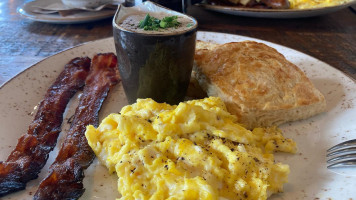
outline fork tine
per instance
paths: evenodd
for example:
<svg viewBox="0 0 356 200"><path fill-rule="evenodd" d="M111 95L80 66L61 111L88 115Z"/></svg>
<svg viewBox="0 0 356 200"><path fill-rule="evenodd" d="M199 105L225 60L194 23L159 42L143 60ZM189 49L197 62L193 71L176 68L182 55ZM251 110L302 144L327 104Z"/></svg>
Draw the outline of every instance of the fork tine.
<svg viewBox="0 0 356 200"><path fill-rule="evenodd" d="M326 167L329 169L339 167L356 167L356 159L352 160L344 161L334 163Z"/></svg>
<svg viewBox="0 0 356 200"><path fill-rule="evenodd" d="M350 160L356 159L356 153L352 154L348 154L335 157L331 158L328 161L327 159L327 163L332 163L337 161L340 162Z"/></svg>
<svg viewBox="0 0 356 200"><path fill-rule="evenodd" d="M341 155L350 154L356 153L356 147L352 147L350 148L342 149L335 151L331 152L325 156L329 157L337 155Z"/></svg>
<svg viewBox="0 0 356 200"><path fill-rule="evenodd" d="M327 152L335 151L336 150L345 148L350 147L356 147L356 139L354 139L352 140L346 141L336 145L327 150Z"/></svg>

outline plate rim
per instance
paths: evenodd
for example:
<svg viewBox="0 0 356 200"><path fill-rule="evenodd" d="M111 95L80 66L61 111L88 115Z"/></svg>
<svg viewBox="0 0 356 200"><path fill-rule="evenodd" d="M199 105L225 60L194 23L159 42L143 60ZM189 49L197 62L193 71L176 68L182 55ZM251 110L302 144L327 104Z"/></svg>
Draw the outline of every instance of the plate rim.
<svg viewBox="0 0 356 200"><path fill-rule="evenodd" d="M112 10L104 10L94 12L84 11L82 12L90 13L89 16L79 17L61 17L57 12L56 16L58 17L52 17L50 16L54 14L38 14L34 13L30 10L28 8L35 1L31 1L25 3L18 7L17 6L16 12L20 14L24 18L39 22L58 24L71 24L84 23L96 21L104 19L111 17L113 17L116 11L117 10L113 10L110 12L108 12ZM43 17L46 16L48 17Z"/></svg>
<svg viewBox="0 0 356 200"><path fill-rule="evenodd" d="M84 45L105 40L113 39L113 36L109 37L108 37L95 40L89 41L72 46L59 51L49 56L45 57L38 61L32 64L30 64L24 69L0 85L0 90L12 80L19 76L21 74L38 64L47 60L54 56L59 54ZM276 43L256 38L235 34L219 32L211 31L198 31L198 33L205 33L216 34L214 33L221 34L225 34L235 36L241 36L246 38L258 40L264 42L266 42L293 50L298 52L306 56L312 57L313 58L327 65L331 68L336 70L344 75L356 83L356 79L355 79L349 75L337 68L336 68L329 64L319 59L305 53L286 46Z"/></svg>
<svg viewBox="0 0 356 200"><path fill-rule="evenodd" d="M285 46L281 44L276 43L261 39L247 36L237 34L220 32L210 31L197 31L202 33L206 33L215 34L213 33L222 34L233 36L242 36L242 37L254 40L258 40L260 42L266 42L275 45L292 50L297 52L301 54L303 54L303 56L307 56L312 58L326 65L330 68L337 71L351 80L355 83L356 83L356 79L347 74L341 70L335 67L334 67L328 63L325 62L315 57L300 51L290 47ZM280 52L283 56L284 56L284 54ZM297 66L298 68L300 67L298 66ZM1 90L1 86L0 88ZM356 0L355 1L356 3Z"/></svg>
<svg viewBox="0 0 356 200"><path fill-rule="evenodd" d="M340 7L347 7L351 5L356 4L356 0L354 0L347 3L342 4L333 6L323 7L316 8L300 9L275 9L257 8L248 8L232 6L217 5L213 5L206 3L200 3L195 5L197 5L205 7L205 6L222 8L226 9L228 8L234 10L244 11L251 12L267 12L271 13L282 12L299 12L312 11L330 9Z"/></svg>
<svg viewBox="0 0 356 200"><path fill-rule="evenodd" d="M101 42L99 41L113 39L113 37L106 37L101 39L89 41L87 42L81 43L77 45L72 46L59 51L49 56L45 57L40 60L35 62L36 63L31 64L27 67L21 71L19 72L8 80L1 84L0 86L0 90L11 81L16 78L23 73L35 66L41 63L46 61L47 60L52 58L52 57L65 52L76 48L82 46L92 43L97 42Z"/></svg>
<svg viewBox="0 0 356 200"><path fill-rule="evenodd" d="M356 4L356 0L354 0L347 3L339 5L326 7L317 8L301 9L272 9L248 8L232 6L216 5L212 5L205 2L201 3L195 4L196 6L201 7L205 9L217 12L226 13L226 14L244 16L253 17L276 18L301 18L317 16L337 11L338 10L343 9L352 5Z"/></svg>
<svg viewBox="0 0 356 200"><path fill-rule="evenodd" d="M247 40L250 39L254 39L259 42L260 41L266 42L266 43L270 44L274 44L282 48L285 48L291 50L292 54L294 51L299 53L303 56L307 56L310 59L312 59L319 62L323 62L327 68L333 70L333 72L335 72L340 73L337 75L345 77L344 75L346 74L338 72L342 72L341 71L322 61L309 55L304 53L285 46L262 40L255 38L251 38L251 37L225 33L213 32L204 31L202 34L207 35L206 39L210 40L209 39L209 35L214 34L218 34L230 36L234 36L236 38L241 36L242 38ZM25 70L21 71L24 72L29 69L38 65L42 62L52 58L57 55L62 54L67 51L69 51L74 48L90 44L91 43L103 41L107 42L111 42L109 41L112 40L112 37L106 37L108 38L104 38L96 40L83 43L69 48L55 54L42 59L42 60L33 65ZM203 40L205 40L205 38L200 38ZM2 85L0 88L1 89L2 89ZM77 55L73 55L71 56L75 56ZM9 82L8 80L7 84Z"/></svg>

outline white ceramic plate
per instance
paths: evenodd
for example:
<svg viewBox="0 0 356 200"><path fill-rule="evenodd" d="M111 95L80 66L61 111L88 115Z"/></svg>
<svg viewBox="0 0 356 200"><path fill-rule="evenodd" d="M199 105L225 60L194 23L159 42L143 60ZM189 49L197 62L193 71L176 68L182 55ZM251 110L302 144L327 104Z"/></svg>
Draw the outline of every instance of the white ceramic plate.
<svg viewBox="0 0 356 200"><path fill-rule="evenodd" d="M297 142L299 149L297 154L277 154L277 160L290 165L291 170L289 183L285 185L285 192L271 197L271 199L347 199L356 197L356 168L350 169L328 170L326 166L325 152L330 146L349 139L355 138L356 128L356 92L356 86L355 82L336 69L314 58L294 50L275 44L251 38L235 35L207 32L198 32L198 39L220 43L235 41L252 40L265 43L275 48L303 70L319 90L325 95L327 102L327 112L306 120L286 124L281 127L286 137L292 138ZM0 90L0 160L5 160L16 144L18 139L27 129L29 124L33 117L31 113L48 88L69 60L77 56L92 56L96 53L103 52L115 52L113 38L109 38L87 43L67 50L43 60L24 71L2 86ZM86 190L81 199L114 199L118 196L116 175L109 175L104 167L100 166L96 159L93 164L86 170L84 182ZM105 102L100 114L100 119L113 112L118 112L127 102L121 85L117 85L110 93L108 98ZM48 162L37 179L28 183L27 189L5 197L2 199L31 199L39 183L46 175L49 164L53 161L59 146L51 153ZM65 123L72 114L77 103L77 96L71 102L65 117ZM64 123L62 130L68 130L68 124ZM64 138L59 138L58 144L62 142Z"/></svg>
<svg viewBox="0 0 356 200"><path fill-rule="evenodd" d="M208 10L229 14L233 15L249 17L272 18L300 18L316 16L322 15L334 12L352 5L356 3L356 0L353 1L345 4L334 6L328 7L309 9L299 9L301 10L293 9L265 9L249 8L245 8L229 6L211 5L206 3L196 4Z"/></svg>
<svg viewBox="0 0 356 200"><path fill-rule="evenodd" d="M24 4L17 9L17 12L22 16L28 19L35 21L50 23L59 24L70 24L83 23L95 21L108 18L114 16L115 12L115 10L111 9L105 9L98 11L79 11L74 14L69 15L65 16L61 16L59 13L47 14L40 14L33 11L37 8L33 6L36 6L38 3L35 1L31 1L29 2ZM53 2L57 1L59 0L47 0Z"/></svg>

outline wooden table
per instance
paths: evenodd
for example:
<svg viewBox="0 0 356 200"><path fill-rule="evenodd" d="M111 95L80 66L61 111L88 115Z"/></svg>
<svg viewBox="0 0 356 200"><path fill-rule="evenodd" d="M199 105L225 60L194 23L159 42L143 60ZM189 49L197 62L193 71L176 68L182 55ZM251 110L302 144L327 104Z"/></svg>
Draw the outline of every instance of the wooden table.
<svg viewBox="0 0 356 200"><path fill-rule="evenodd" d="M199 23L199 30L220 32L237 34L256 38L280 44L297 50L310 55L319 59L342 71L356 80L356 13L348 8L339 11L334 13L318 17L298 19L273 19L251 18L235 16L208 11L199 7L193 6L188 9L188 13L196 18ZM0 85L7 81L18 73L45 57L53 55L58 52L78 44L112 36L111 19L108 19L90 23L70 25L62 25L37 22L22 18L16 11L19 6L26 2L21 0L9 0L8 3L0 3Z"/></svg>

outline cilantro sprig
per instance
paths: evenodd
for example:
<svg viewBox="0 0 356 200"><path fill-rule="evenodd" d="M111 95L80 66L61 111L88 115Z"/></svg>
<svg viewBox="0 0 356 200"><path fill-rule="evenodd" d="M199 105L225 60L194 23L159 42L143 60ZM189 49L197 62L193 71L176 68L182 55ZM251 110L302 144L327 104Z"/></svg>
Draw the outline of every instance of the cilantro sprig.
<svg viewBox="0 0 356 200"><path fill-rule="evenodd" d="M139 23L138 27L145 30L155 30L171 28L173 27L176 28L181 24L177 19L179 18L176 16L171 16L165 17L161 20L149 15L150 14L146 14L145 18L139 22Z"/></svg>

